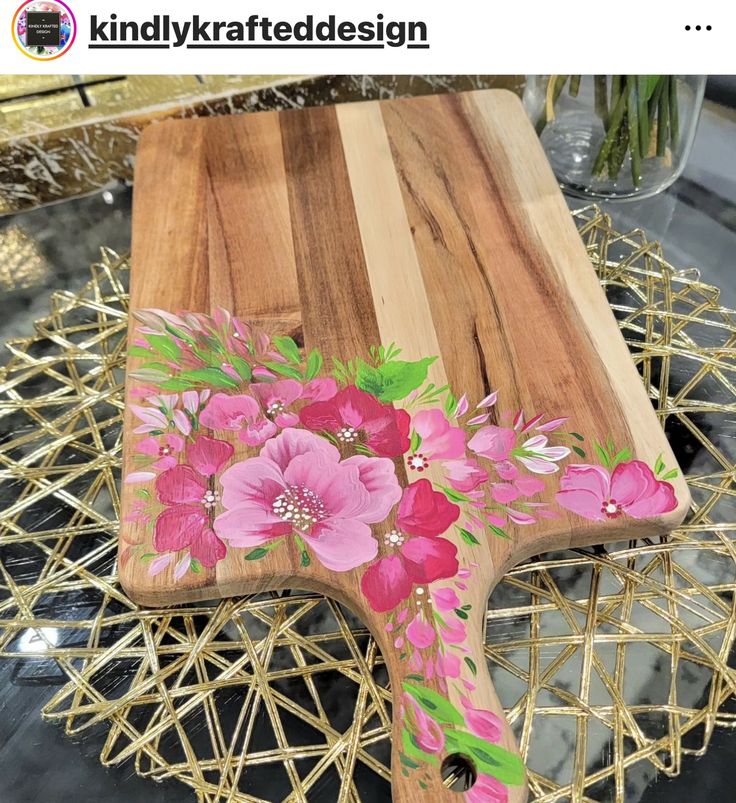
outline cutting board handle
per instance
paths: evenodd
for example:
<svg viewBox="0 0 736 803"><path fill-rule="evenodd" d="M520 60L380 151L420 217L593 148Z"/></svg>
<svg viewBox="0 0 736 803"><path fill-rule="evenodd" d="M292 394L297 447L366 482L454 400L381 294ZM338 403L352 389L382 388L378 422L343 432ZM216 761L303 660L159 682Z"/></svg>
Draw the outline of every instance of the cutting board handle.
<svg viewBox="0 0 736 803"><path fill-rule="evenodd" d="M416 682L417 668L409 659L401 659L396 646L403 637L393 638L394 629L383 633L377 639L387 664L392 692L393 720L391 765L392 771L392 800L399 803L525 803L528 793L525 778L512 778L516 783L502 783L481 770L482 761L514 759L513 765L496 773L502 777L507 773L518 774L518 747L490 678L483 648L484 606L478 606L477 613L472 612L467 622L466 657L475 670L472 684L461 693L456 679L448 683L436 674L420 683ZM442 660L440 652L433 655L435 665ZM423 668L423 676L427 674L428 657Z"/></svg>

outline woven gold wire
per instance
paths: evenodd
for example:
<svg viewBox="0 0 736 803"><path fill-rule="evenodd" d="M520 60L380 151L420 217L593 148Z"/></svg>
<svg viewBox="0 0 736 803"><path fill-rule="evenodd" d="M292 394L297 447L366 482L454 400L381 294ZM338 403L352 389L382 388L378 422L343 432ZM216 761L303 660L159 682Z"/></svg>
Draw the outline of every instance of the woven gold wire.
<svg viewBox="0 0 736 803"><path fill-rule="evenodd" d="M49 316L37 322L34 336L7 344L12 355L0 377L0 649L0 658L18 661L55 661L67 680L44 708L45 717L60 722L68 734L104 735L99 758L106 766L132 759L137 773L158 780L174 778L189 786L198 801L388 801L390 700L381 655L361 623L335 602L313 593L270 594L162 610L140 609L121 590L116 575L122 396L127 314L127 260L105 250L88 283L79 294L54 293ZM695 508L687 523L667 539L649 539L546 555L512 570L494 592L489 605L486 653L492 673L530 770L531 799L538 801L631 801L656 773L678 774L686 754L705 752L715 727L735 725L724 706L736 690L736 674L727 663L734 638L736 573L733 430L736 407L736 319L719 306L718 290L701 282L696 271L677 272L642 232L616 233L607 217L593 207L574 214L577 225L691 487Z"/></svg>

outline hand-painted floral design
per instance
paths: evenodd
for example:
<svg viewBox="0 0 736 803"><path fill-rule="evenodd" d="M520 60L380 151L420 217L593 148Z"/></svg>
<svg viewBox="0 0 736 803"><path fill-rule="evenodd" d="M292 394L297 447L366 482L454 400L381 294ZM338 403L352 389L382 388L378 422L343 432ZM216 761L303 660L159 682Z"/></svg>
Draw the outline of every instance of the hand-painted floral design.
<svg viewBox="0 0 736 803"><path fill-rule="evenodd" d="M132 499L124 523L134 531L121 555L122 566L133 559L145 562L151 575L166 573L175 583L216 567L221 560L259 561L281 549L296 558L303 571L354 572L367 604L384 618L386 633L406 670L398 705L401 722L401 772L415 774L420 788L428 788L427 768L438 767L442 753L459 752L472 756L478 772L476 783L464 796L465 803L506 803L509 786L524 783L521 759L501 746L503 721L477 703L476 679L479 669L470 653L466 623L473 612L467 596L483 538L510 538L509 528L532 526L565 511L596 521L653 517L673 510L677 503L670 480L677 474L658 459L653 469L610 441L587 445L583 435L566 429L567 417L498 411L499 391L492 391L475 404L427 381L433 357L406 362L395 345L371 347L369 361L333 359L329 368L318 349L304 350L290 337L270 337L220 309L211 315L144 310L129 354L138 360L129 402L136 437L125 482ZM566 462L573 454L586 462Z"/></svg>

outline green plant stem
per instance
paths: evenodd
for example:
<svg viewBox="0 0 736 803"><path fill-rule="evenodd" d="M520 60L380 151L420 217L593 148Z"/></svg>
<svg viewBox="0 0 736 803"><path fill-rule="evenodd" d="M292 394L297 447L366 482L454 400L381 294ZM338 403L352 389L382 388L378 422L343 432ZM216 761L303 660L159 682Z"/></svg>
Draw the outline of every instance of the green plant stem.
<svg viewBox="0 0 736 803"><path fill-rule="evenodd" d="M660 94L658 104L657 145L657 156L661 157L665 156L669 125L669 79L665 76L662 80L663 84L662 92Z"/></svg>
<svg viewBox="0 0 736 803"><path fill-rule="evenodd" d="M647 76L636 76L636 87L637 105L638 125L639 129L638 133L639 151L641 159L646 158L646 153L648 149L649 135L649 129L647 99Z"/></svg>
<svg viewBox="0 0 736 803"><path fill-rule="evenodd" d="M640 139L639 94L637 91L637 78L634 76L627 76L626 81L627 109L627 119L630 144L631 166L631 173L634 186L638 189L641 179L641 152Z"/></svg>
<svg viewBox="0 0 736 803"><path fill-rule="evenodd" d="M622 93L621 91L622 83L622 77L618 75L612 75L611 80L611 98L610 103L611 109L614 109Z"/></svg>
<svg viewBox="0 0 736 803"><path fill-rule="evenodd" d="M581 81L581 75L574 75L570 77L569 92L572 97L577 97L579 92Z"/></svg>
<svg viewBox="0 0 736 803"><path fill-rule="evenodd" d="M618 130L621 125L626 107L626 95L619 93L617 102L611 113L608 131L597 156L592 169L592 174L600 176L606 164L610 152L618 135Z"/></svg>
<svg viewBox="0 0 736 803"><path fill-rule="evenodd" d="M657 117L659 106L659 100L661 96L664 85L664 80L660 79L657 84L653 93L649 101L649 107L648 118L650 134L654 129L654 125ZM647 145L647 155L648 153L648 142Z"/></svg>
<svg viewBox="0 0 736 803"><path fill-rule="evenodd" d="M608 130L608 120L609 116L608 109L608 98L607 79L605 75L598 75L594 77L594 97L595 111L602 121L605 129Z"/></svg>
<svg viewBox="0 0 736 803"><path fill-rule="evenodd" d="M552 93L553 106L556 103L569 77L566 75L559 75L555 76L550 76L549 81L555 80ZM549 121L547 114L547 106L546 101L543 110L535 126L537 134L540 135Z"/></svg>
<svg viewBox="0 0 736 803"><path fill-rule="evenodd" d="M668 80L669 84L669 115L670 123L671 145L673 150L677 148L679 137L679 120L677 90L677 82L675 76L670 76Z"/></svg>
<svg viewBox="0 0 736 803"><path fill-rule="evenodd" d="M617 178L621 169L629 147L629 134L628 127L623 125L619 127L617 136L608 158L608 177L613 179Z"/></svg>

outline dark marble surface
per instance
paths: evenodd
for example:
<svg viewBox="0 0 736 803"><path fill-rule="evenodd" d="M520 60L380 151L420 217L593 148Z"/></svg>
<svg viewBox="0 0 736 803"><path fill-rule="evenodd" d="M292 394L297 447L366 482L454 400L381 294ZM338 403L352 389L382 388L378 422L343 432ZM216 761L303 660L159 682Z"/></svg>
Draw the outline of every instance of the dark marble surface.
<svg viewBox="0 0 736 803"><path fill-rule="evenodd" d="M88 734L82 739L65 738L59 725L42 722L40 709L64 680L53 662L38 660L30 668L0 660L0 802L23 803L42 800L48 803L80 803L149 801L159 803L190 800L190 793L177 782L156 783L136 777L130 764L109 771L101 766L98 757L105 732ZM130 242L130 189L119 185L96 195L0 219L0 341L32 334L32 321L47 312L51 291L76 291L89 279L89 264L97 259L101 244L125 252ZM668 259L679 268L699 267L704 280L721 287L723 303L736 308L736 275L733 268L736 251L736 114L711 104L705 110L691 159L683 177L662 195L644 201L605 206L619 230L640 225L651 238L663 241ZM736 760L736 733L717 731L704 758L685 758L679 778L636 777L626 801L647 803L733 800L729 771ZM642 665L642 685L656 681L656 666ZM693 695L707 694L707 689L693 689ZM580 207L580 201L569 201L572 208Z"/></svg>

